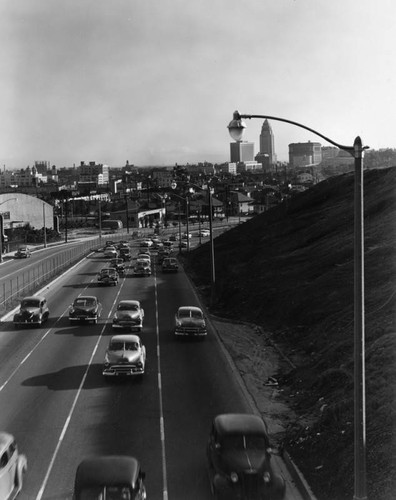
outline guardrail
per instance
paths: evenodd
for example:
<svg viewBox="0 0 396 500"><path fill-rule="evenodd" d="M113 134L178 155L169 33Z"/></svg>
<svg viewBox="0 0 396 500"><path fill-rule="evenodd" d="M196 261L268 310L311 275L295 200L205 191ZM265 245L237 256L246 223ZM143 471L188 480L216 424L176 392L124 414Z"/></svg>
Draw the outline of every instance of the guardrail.
<svg viewBox="0 0 396 500"><path fill-rule="evenodd" d="M0 313L4 313L15 307L24 296L34 294L38 288L43 286L59 275L87 255L100 246L99 238L95 238L80 243L71 248L59 247L59 252L55 255L49 257L34 266L9 279L2 282L0 290Z"/></svg>

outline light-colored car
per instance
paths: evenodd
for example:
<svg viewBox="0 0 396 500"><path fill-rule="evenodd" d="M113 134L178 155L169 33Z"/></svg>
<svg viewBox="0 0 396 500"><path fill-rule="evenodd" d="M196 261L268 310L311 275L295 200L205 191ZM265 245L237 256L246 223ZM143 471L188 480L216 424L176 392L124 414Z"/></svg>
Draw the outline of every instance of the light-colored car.
<svg viewBox="0 0 396 500"><path fill-rule="evenodd" d="M209 237L210 235L210 230L206 229L201 229L199 233L199 236L204 237Z"/></svg>
<svg viewBox="0 0 396 500"><path fill-rule="evenodd" d="M104 250L104 257L109 258L114 258L118 257L118 254L116 248L113 246L106 246Z"/></svg>
<svg viewBox="0 0 396 500"><path fill-rule="evenodd" d="M39 326L43 323L48 320L49 314L49 310L46 298L43 296L29 296L22 299L19 311L14 315L13 322L15 327L22 326L26 326L30 325Z"/></svg>
<svg viewBox="0 0 396 500"><path fill-rule="evenodd" d="M135 265L134 267L133 274L136 276L150 276L151 274L151 265L145 260L138 260Z"/></svg>
<svg viewBox="0 0 396 500"><path fill-rule="evenodd" d="M143 375L145 371L146 355L146 350L138 335L130 334L123 335L116 335L111 338L109 345L106 351L103 369L103 375L107 377L124 376L139 376Z"/></svg>
<svg viewBox="0 0 396 500"><path fill-rule="evenodd" d="M152 241L147 239L148 240L144 240L140 242L140 247L143 248L148 248L146 247L150 248L153 244L153 242Z"/></svg>
<svg viewBox="0 0 396 500"><path fill-rule="evenodd" d="M140 302L136 300L123 300L118 303L116 311L114 315L112 323L112 327L120 329L125 328L133 330L141 331L143 326L144 314L144 310L141 306Z"/></svg>
<svg viewBox="0 0 396 500"><path fill-rule="evenodd" d="M146 500L147 497L144 482L145 474L141 469L140 463L136 458L129 456L92 456L84 459L78 466L76 473L73 498L76 500L98 499L119 500Z"/></svg>
<svg viewBox="0 0 396 500"><path fill-rule="evenodd" d="M97 297L95 296L81 296L76 298L72 304L69 309L69 318L70 322L79 321L83 321L97 323L101 315L102 310L102 306Z"/></svg>
<svg viewBox="0 0 396 500"><path fill-rule="evenodd" d="M176 313L175 318L175 330L174 332L176 336L203 337L207 335L207 330L205 318L203 312L199 307L195 306L181 306Z"/></svg>
<svg viewBox="0 0 396 500"><path fill-rule="evenodd" d="M137 260L145 260L151 264L151 255L147 253L140 252L137 256Z"/></svg>
<svg viewBox="0 0 396 500"><path fill-rule="evenodd" d="M18 453L18 448L15 439L11 434L4 432L0 432L0 496L1 500L8 500L15 499L18 494L22 489L23 483L23 476L27 469L27 460L25 455Z"/></svg>
<svg viewBox="0 0 396 500"><path fill-rule="evenodd" d="M119 277L118 273L115 268L103 268L98 275L97 280L99 284L104 285L108 285L106 286L112 285L116 286L117 285L119 281Z"/></svg>

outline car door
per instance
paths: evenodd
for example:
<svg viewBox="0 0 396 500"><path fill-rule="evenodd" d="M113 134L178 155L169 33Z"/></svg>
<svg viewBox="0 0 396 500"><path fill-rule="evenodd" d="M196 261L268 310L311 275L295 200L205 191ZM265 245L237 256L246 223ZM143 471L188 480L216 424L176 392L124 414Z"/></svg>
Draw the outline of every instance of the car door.
<svg viewBox="0 0 396 500"><path fill-rule="evenodd" d="M16 462L13 458L11 453L9 449L3 452L0 458L0 499L8 499L14 487L14 483Z"/></svg>

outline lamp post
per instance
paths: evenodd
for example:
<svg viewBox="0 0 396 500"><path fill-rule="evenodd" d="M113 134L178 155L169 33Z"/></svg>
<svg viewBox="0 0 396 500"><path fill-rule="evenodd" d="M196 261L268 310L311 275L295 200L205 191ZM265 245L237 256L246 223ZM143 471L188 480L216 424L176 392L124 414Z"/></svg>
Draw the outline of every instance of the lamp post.
<svg viewBox="0 0 396 500"><path fill-rule="evenodd" d="M2 258L3 250L3 245L4 229L4 225L3 214L0 214L0 263L3 262L3 256ZM10 201L17 201L18 198L17 197L13 197L5 200L0 203L0 205L2 205Z"/></svg>
<svg viewBox="0 0 396 500"><path fill-rule="evenodd" d="M44 248L47 248L46 228L45 211L45 202L43 202L43 224Z"/></svg>
<svg viewBox="0 0 396 500"><path fill-rule="evenodd" d="M240 114L235 110L232 121L227 125L231 136L235 141L241 141L246 124L242 120L256 118L278 121L291 124L309 131L337 147L353 155L355 160L354 199L354 496L354 500L367 500L366 475L366 426L365 403L365 357L364 306L364 220L363 197L363 160L364 150L369 147L362 145L362 140L358 135L355 139L353 146L340 145L322 134L300 123L285 119L266 115L254 115Z"/></svg>
<svg viewBox="0 0 396 500"><path fill-rule="evenodd" d="M189 199L187 195L185 198L177 194L173 193L172 194L172 195L177 197L185 202L186 210L185 208L186 216L186 221L187 243L187 251L188 253L190 249L189 234L189 224L188 220L189 216ZM179 203L179 253L181 253L181 230L180 211L180 201ZM171 185L172 189L176 189L178 183L174 182Z"/></svg>

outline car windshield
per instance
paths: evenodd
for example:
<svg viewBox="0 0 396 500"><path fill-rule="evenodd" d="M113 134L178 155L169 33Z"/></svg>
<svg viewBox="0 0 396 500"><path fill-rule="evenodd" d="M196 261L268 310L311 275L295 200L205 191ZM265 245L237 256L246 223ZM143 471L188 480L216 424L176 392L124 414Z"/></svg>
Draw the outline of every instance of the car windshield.
<svg viewBox="0 0 396 500"><path fill-rule="evenodd" d="M81 491L79 496L79 500L131 500L131 495L129 487L121 486L111 486L103 487L99 486L95 487L85 488Z"/></svg>
<svg viewBox="0 0 396 500"><path fill-rule="evenodd" d="M264 450L267 448L267 444L265 436L259 435L255 435L247 434L249 435L239 434L226 436L222 441L222 445L225 450Z"/></svg>
<svg viewBox="0 0 396 500"><path fill-rule="evenodd" d="M139 344L136 342L129 342L115 341L110 343L109 350L112 351L122 351L120 350L137 351L139 348Z"/></svg>
<svg viewBox="0 0 396 500"><path fill-rule="evenodd" d="M31 299L26 299L28 300L24 300L21 302L21 306L22 308L29 307L39 307L39 300Z"/></svg>
<svg viewBox="0 0 396 500"><path fill-rule="evenodd" d="M189 317L201 319L202 318L202 314L200 311L194 310L184 309L179 311L179 317Z"/></svg>
<svg viewBox="0 0 396 500"><path fill-rule="evenodd" d="M91 298L79 298L74 301L74 305L80 307L95 306L96 302L95 299Z"/></svg>
<svg viewBox="0 0 396 500"><path fill-rule="evenodd" d="M136 304L120 303L122 304L119 304L117 309L120 310L124 310L137 311L139 310L139 306Z"/></svg>

